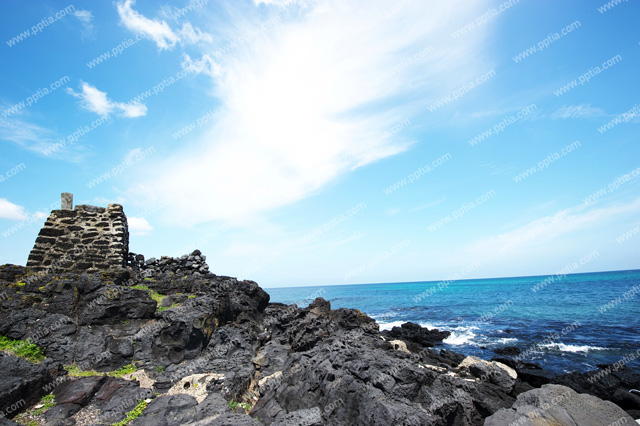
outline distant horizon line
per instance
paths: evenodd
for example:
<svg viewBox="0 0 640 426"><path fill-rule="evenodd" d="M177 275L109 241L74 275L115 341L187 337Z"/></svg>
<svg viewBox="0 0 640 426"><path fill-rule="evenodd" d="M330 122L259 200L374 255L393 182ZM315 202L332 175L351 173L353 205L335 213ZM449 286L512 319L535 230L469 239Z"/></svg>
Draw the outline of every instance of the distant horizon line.
<svg viewBox="0 0 640 426"><path fill-rule="evenodd" d="M283 289L288 288L304 288L330 286L332 287L337 286L369 285L392 284L402 284L425 283L437 283L445 281L453 282L462 281L493 280L509 278L524 278L547 277L560 274L554 274L529 275L517 276L486 277L478 278L465 278L454 280L440 279L442 280L416 281L384 282L355 283L351 284L335 284L313 285L288 286L282 287L267 287L260 285L261 288ZM625 269L619 270L597 271L573 273L565 274L565 276L593 274L598 273L629 272L640 271L640 268L636 269Z"/></svg>

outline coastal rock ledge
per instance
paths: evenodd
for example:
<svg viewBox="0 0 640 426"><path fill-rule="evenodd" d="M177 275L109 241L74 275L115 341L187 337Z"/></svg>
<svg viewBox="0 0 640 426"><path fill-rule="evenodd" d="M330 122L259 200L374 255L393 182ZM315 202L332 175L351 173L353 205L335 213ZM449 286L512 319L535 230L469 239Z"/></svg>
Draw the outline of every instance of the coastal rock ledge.
<svg viewBox="0 0 640 426"><path fill-rule="evenodd" d="M354 309L332 310L329 301L319 298L305 308L269 302L269 296L256 283L213 274L179 275L172 273L142 278L134 268L88 273L46 274L15 265L0 266L0 334L3 338L30 342L43 349L45 360L30 362L7 353L0 356L0 408L7 418L32 418L42 425L109 425L122 420L138 407L145 407L130 425L483 425L509 424L541 406L550 397L548 385L538 390L519 378L514 369L498 361L487 361L444 350L433 350L433 341L425 341L425 345L380 333L374 320ZM604 415L634 421L622 408L593 396L575 395L540 415L547 423L519 423L524 424L603 424L566 422L578 406L585 419L602 419ZM34 414L42 404L41 398L52 392L54 406L39 414ZM4 418L0 424L17 424Z"/></svg>
<svg viewBox="0 0 640 426"><path fill-rule="evenodd" d="M531 364L520 363L507 358L489 361L435 348L448 334L410 324L382 333L374 320L356 309L331 309L330 302L318 297L307 308L270 302L269 295L254 282L212 274L200 250L178 258L145 259L139 255L120 252L129 245L126 218L120 209L109 206L100 219L109 222L107 211L119 225L112 263L105 269L96 260L85 269L82 251L62 253L64 241L40 241L36 248L44 261L34 268L12 265L0 265L0 425L129 425L133 426L214 425L434 425L583 425L634 424L630 414L640 413L640 397L627 391L640 386L640 376L625 369L607 375L606 384L588 387L589 375L544 376ZM56 226L80 226L50 219L46 233L56 234ZM70 241L88 230L72 228L64 234ZM74 212L75 216L103 211L83 207ZM47 257L43 244L55 244L55 256ZM68 213L53 215L64 219Z"/></svg>

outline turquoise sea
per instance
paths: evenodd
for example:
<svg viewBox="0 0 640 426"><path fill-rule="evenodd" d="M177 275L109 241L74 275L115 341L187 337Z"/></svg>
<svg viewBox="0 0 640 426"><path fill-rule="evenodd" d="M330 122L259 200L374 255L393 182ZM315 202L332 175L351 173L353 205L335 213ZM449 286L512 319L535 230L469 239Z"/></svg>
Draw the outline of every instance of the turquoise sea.
<svg viewBox="0 0 640 426"><path fill-rule="evenodd" d="M629 366L640 372L640 270L576 274L564 276L544 276L447 281L345 285L266 289L273 301L305 307L317 296L330 300L332 308L356 308L374 318L383 330L410 321L432 328L448 330L452 333L440 347L488 359L494 356L493 349L508 346L516 346L522 350L522 360L536 362L554 373L594 370L599 363L613 363L624 358Z"/></svg>

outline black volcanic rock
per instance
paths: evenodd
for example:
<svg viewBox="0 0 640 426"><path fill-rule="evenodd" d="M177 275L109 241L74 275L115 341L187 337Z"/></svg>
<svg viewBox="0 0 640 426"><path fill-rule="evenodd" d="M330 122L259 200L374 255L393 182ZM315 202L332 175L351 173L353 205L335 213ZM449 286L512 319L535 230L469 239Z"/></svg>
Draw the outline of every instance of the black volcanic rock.
<svg viewBox="0 0 640 426"><path fill-rule="evenodd" d="M413 351L418 351L425 347L432 347L440 343L450 335L450 331L440 331L436 329L430 330L417 324L410 322L408 322L401 325L401 327L394 326L391 330L383 332L382 334L393 339L397 339L405 341L410 349L414 348ZM411 344L419 345L417 347Z"/></svg>
<svg viewBox="0 0 640 426"><path fill-rule="evenodd" d="M494 349L493 352L499 355L508 356L515 356L520 355L521 351L518 347L508 346L507 347Z"/></svg>
<svg viewBox="0 0 640 426"><path fill-rule="evenodd" d="M26 405L31 404L39 400L42 393L42 387L53 380L51 373L44 364L35 365L23 359L8 355L0 352L0 413L6 413L12 417L18 413L13 407L21 401Z"/></svg>
<svg viewBox="0 0 640 426"><path fill-rule="evenodd" d="M194 420L196 415L196 409L197 403L196 399L189 395L183 394L169 395L159 397L152 401L144 411L142 415L129 424L132 426L159 426L182 425Z"/></svg>

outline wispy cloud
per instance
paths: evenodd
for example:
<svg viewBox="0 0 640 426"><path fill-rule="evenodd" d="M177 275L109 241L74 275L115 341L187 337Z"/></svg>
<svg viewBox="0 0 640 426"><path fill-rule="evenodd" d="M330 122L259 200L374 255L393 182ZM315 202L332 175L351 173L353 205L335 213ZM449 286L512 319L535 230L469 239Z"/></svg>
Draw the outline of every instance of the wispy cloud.
<svg viewBox="0 0 640 426"><path fill-rule="evenodd" d="M575 207L558 211L551 215L544 216L506 232L476 241L468 245L464 251L465 255L471 255L475 258L485 258L502 259L506 256L518 256L539 247L543 248L548 251L552 247L560 247L559 243L565 235L571 234L598 226L610 221L617 220L621 217L640 214L640 197L632 201L599 208L592 208L581 204Z"/></svg>
<svg viewBox="0 0 640 426"><path fill-rule="evenodd" d="M0 139L13 142L25 148L30 149L33 147L33 151L38 150L33 146L43 139L49 140L53 134L50 130L29 122L20 119L12 118L4 118L0 117Z"/></svg>
<svg viewBox="0 0 640 426"><path fill-rule="evenodd" d="M9 118L4 118L0 117L0 140L4 140L9 141L18 145L22 148L35 153L42 155L42 150L49 146L54 139L54 132L49 129L43 127L25 120L13 117Z"/></svg>
<svg viewBox="0 0 640 426"><path fill-rule="evenodd" d="M484 164L480 164L478 167L485 172L487 172L491 175L503 175L510 174L517 170L516 166L509 165L505 165L489 163Z"/></svg>
<svg viewBox="0 0 640 426"><path fill-rule="evenodd" d="M480 13L487 4L457 1L420 2L407 1L391 4L383 0L345 2L329 0L289 5L290 11L278 24L223 54L216 55L216 44L201 51L199 61L185 55L184 68L198 69L212 77L216 95L229 109L214 122L206 135L162 164L140 171L140 186L133 191L139 201L152 195L176 200L166 209L167 218L186 224L248 216L301 200L350 171L406 150L413 142L410 128L394 133L393 127L417 116L427 103L433 102L488 69L480 46L486 29L479 29L475 37L454 40L448 34ZM253 19L250 12L229 11L228 16L242 16L227 36L218 32L217 45L226 46L240 34L252 34L281 11L279 7L268 7ZM396 69L398 64L424 50L426 46L435 46L428 56L408 66ZM158 40L168 47L173 39L167 34ZM381 80L379 76L394 68L393 77ZM201 197L201 186L208 187L208 197Z"/></svg>
<svg viewBox="0 0 640 426"><path fill-rule="evenodd" d="M582 104L578 105L563 106L551 114L551 118L554 120L563 119L578 119L595 118L600 117L607 116L607 114L603 109L591 106L591 104Z"/></svg>
<svg viewBox="0 0 640 426"><path fill-rule="evenodd" d="M68 87L67 92L76 98L80 99L80 103L83 108L89 111L102 115L108 114L118 111L122 117L133 118L143 116L147 114L147 108L144 104L136 103L128 103L116 102L108 98L106 92L101 91L95 87L85 82L81 82L80 86L82 91L79 93Z"/></svg>
<svg viewBox="0 0 640 426"><path fill-rule="evenodd" d="M208 75L212 77L219 77L222 72L220 65L216 63L214 59L208 54L204 54L200 59L193 60L188 54L184 54L183 57L182 68L187 70L193 73L204 74Z"/></svg>
<svg viewBox="0 0 640 426"><path fill-rule="evenodd" d="M172 29L168 23L164 20L151 19L144 16L131 7L135 4L135 0L124 0L116 4L117 10L121 20L125 27L135 33L144 33L150 39L154 41L160 50L165 50L172 49L177 43L192 44L202 41L211 42L212 38L210 34L205 33L186 22L181 29L177 30Z"/></svg>
<svg viewBox="0 0 640 426"><path fill-rule="evenodd" d="M73 14L81 23L83 28L81 33L85 36L88 36L92 34L94 29L93 24L93 15L90 11L86 10L75 10Z"/></svg>
<svg viewBox="0 0 640 426"><path fill-rule="evenodd" d="M350 236L346 238L336 242L330 245L331 249L341 245L350 243L362 239L365 235L365 233L358 231L356 232L355 232Z"/></svg>
<svg viewBox="0 0 640 426"><path fill-rule="evenodd" d="M420 205L411 209L412 212L415 212L423 210L432 207L434 207L440 204L445 201L445 197L442 197L441 199L434 201L430 203Z"/></svg>

